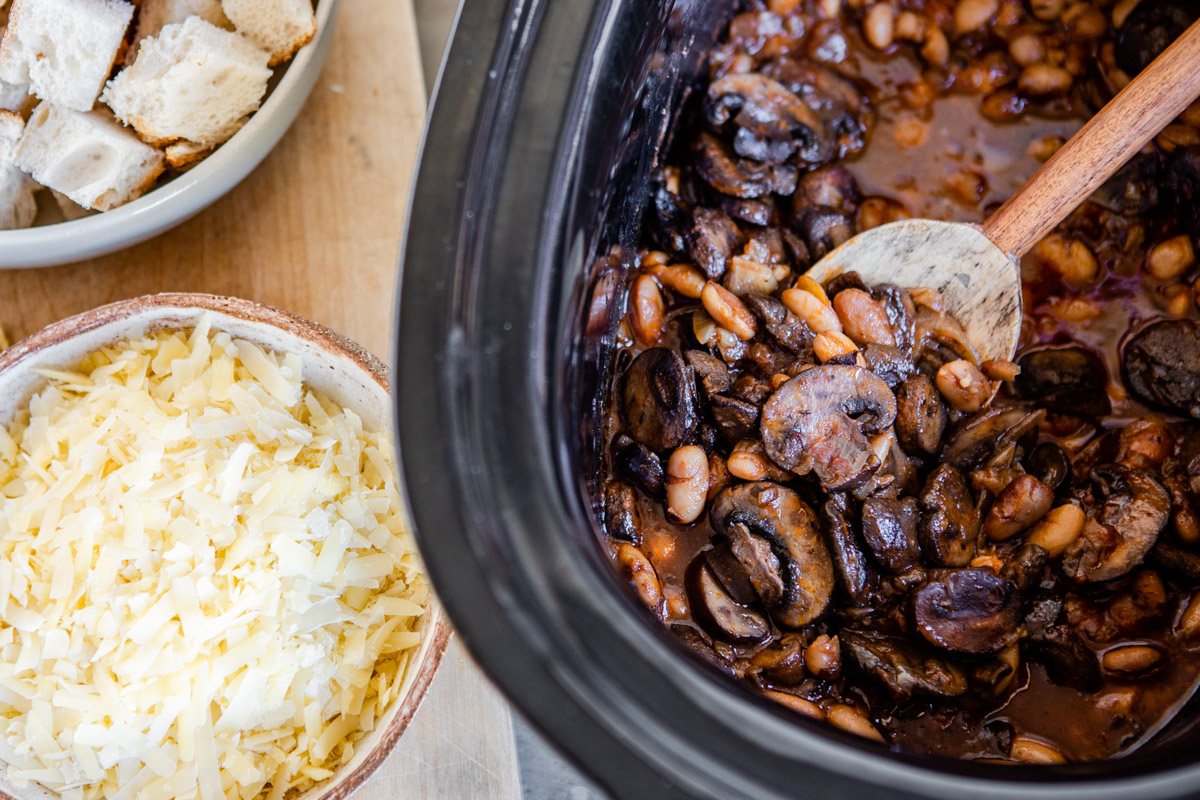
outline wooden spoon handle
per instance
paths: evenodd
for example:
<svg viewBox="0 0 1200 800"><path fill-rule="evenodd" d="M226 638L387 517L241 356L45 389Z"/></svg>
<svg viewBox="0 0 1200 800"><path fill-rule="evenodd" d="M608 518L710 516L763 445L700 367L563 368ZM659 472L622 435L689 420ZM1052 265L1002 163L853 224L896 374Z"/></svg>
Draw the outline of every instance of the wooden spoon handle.
<svg viewBox="0 0 1200 800"><path fill-rule="evenodd" d="M1200 95L1200 24L1198 20L1096 115L983 224L983 232L1003 251L1018 258L1050 231Z"/></svg>

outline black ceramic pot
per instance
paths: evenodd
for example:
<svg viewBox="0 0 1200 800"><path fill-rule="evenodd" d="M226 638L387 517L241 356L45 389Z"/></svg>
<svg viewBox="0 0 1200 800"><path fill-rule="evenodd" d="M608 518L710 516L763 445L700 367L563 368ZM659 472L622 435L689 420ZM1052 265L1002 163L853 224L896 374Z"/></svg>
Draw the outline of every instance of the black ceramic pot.
<svg viewBox="0 0 1200 800"><path fill-rule="evenodd" d="M522 712L604 787L621 798L943 797L976 799L1033 796L1122 800L1176 797L1200 792L1200 771L1186 711L1181 723L1126 759L1086 765L1035 768L976 764L903 755L783 711L701 664L619 584L600 547L593 510L596 401L610 373L608 339L622 303L623 249L636 242L649 195L645 178L729 3L685 0L466 0L436 94L418 173L403 258L395 379L402 466L418 541L439 594L469 650Z"/></svg>

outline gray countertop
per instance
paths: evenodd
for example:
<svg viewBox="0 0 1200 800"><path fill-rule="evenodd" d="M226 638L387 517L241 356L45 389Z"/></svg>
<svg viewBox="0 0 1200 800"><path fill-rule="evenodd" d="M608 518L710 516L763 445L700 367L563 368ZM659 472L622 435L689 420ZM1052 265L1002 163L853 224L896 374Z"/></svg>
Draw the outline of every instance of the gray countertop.
<svg viewBox="0 0 1200 800"><path fill-rule="evenodd" d="M513 724L524 800L604 800L605 795L563 759L514 709ZM458 0L413 0L427 91L431 92L455 16Z"/></svg>

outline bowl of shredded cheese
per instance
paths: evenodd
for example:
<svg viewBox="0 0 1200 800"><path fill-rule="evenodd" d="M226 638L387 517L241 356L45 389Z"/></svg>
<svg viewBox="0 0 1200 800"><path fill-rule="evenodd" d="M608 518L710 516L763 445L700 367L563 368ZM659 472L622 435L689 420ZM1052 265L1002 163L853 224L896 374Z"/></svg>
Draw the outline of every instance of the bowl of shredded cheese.
<svg viewBox="0 0 1200 800"><path fill-rule="evenodd" d="M0 354L0 791L17 798L344 798L382 762L417 709L445 649L450 630L429 588L410 534L397 480L386 374L378 360L330 330L256 303L208 295L172 294L123 301L56 323Z"/></svg>

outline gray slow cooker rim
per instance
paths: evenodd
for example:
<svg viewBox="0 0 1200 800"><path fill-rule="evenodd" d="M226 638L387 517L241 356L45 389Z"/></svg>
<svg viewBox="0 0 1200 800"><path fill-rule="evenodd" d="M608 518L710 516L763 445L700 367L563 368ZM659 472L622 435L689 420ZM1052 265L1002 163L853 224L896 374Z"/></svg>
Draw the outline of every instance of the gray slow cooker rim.
<svg viewBox="0 0 1200 800"><path fill-rule="evenodd" d="M465 0L435 92L409 208L398 295L394 387L402 477L417 539L437 592L473 656L516 706L586 772L618 797L786 797L799 795L1009 797L1015 791L1060 798L1180 797L1200 791L1200 764L1159 769L1130 760L1058 767L1007 767L903 755L783 711L688 657L672 635L619 587L595 542L584 483L578 475L579 404L571 386L582 370L575 333L582 321L583 285L595 244L578 210L587 205L586 166L591 105L614 59L631 55L629 42L618 41L639 9L665 12L672 0Z"/></svg>

